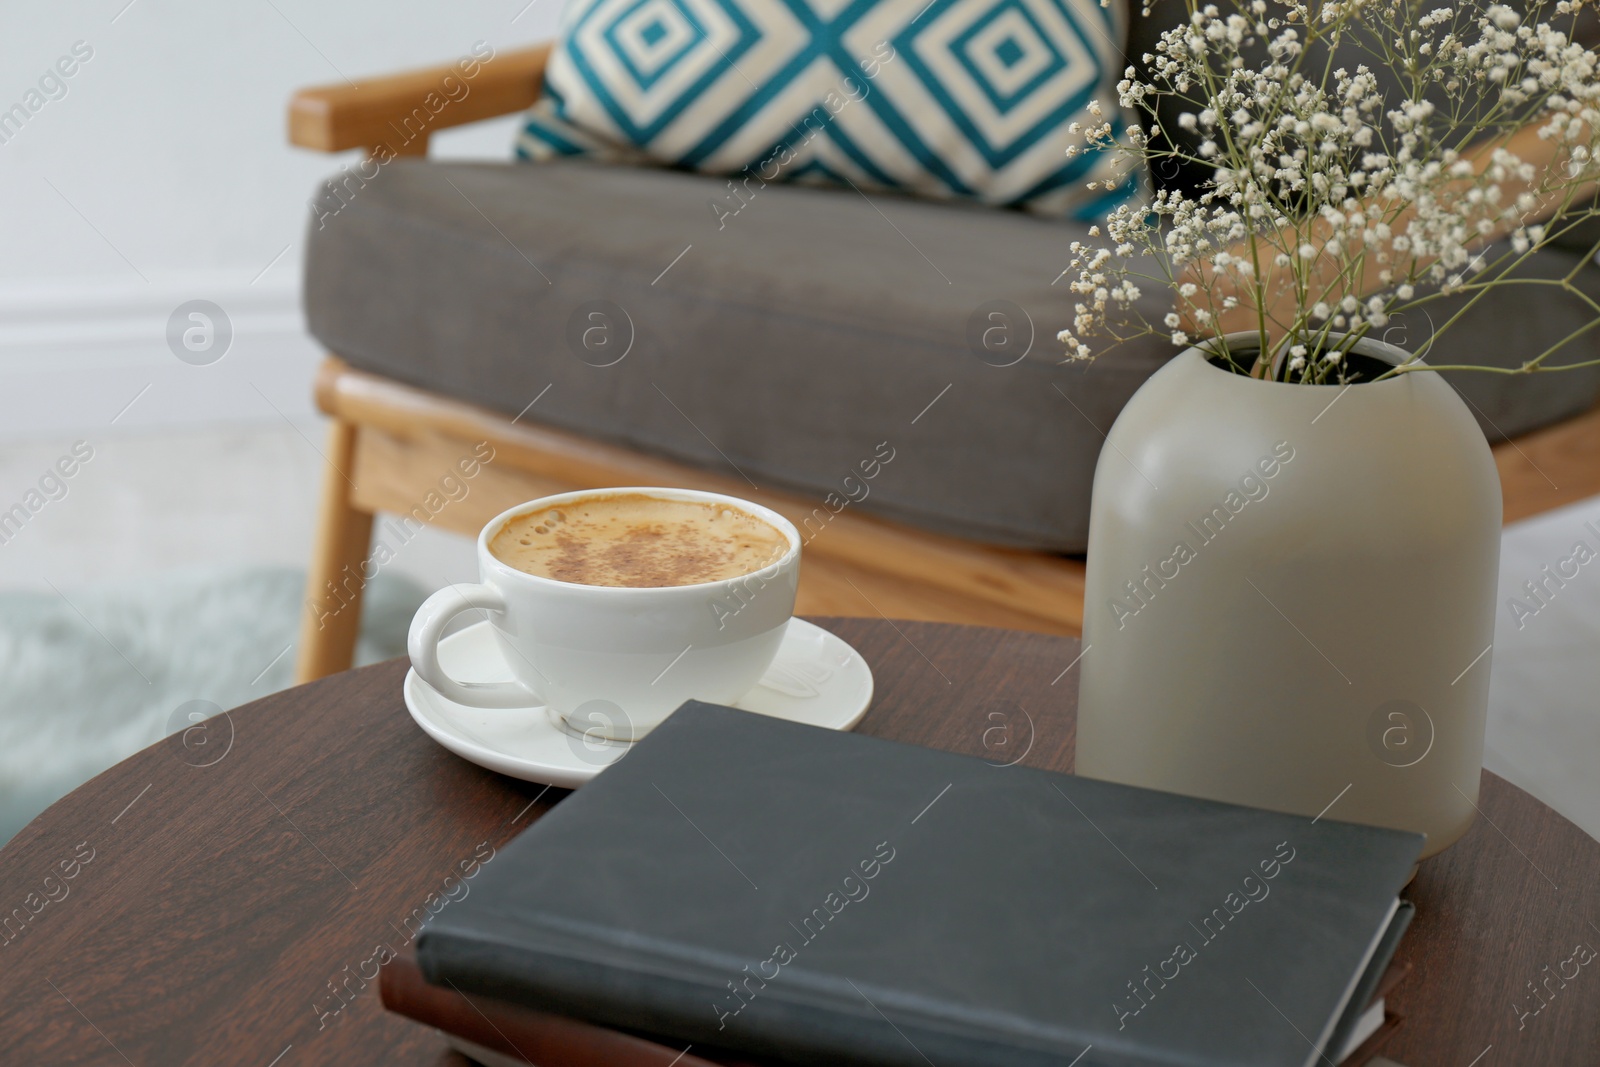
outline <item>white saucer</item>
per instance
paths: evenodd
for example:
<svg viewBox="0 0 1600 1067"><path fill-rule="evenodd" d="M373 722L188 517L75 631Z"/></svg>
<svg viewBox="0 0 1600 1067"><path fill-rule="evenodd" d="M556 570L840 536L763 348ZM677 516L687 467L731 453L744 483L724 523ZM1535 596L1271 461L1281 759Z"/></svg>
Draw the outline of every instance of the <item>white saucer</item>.
<svg viewBox="0 0 1600 1067"><path fill-rule="evenodd" d="M477 709L445 699L411 669L404 682L404 701L415 722L433 739L460 757L508 776L565 788L576 788L627 753L631 743L585 737L565 726L541 705L522 709ZM873 691L873 677L865 661L846 641L798 617L789 621L777 657L757 687L733 704L744 710L825 728L849 730L865 716ZM488 621L472 624L439 642L439 659L446 672L462 681L497 681L511 678Z"/></svg>

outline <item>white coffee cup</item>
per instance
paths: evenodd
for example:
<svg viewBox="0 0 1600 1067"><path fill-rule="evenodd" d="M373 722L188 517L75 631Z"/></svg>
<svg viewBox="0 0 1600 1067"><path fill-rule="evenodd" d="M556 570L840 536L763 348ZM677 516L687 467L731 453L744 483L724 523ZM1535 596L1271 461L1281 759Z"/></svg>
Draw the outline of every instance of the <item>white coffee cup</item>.
<svg viewBox="0 0 1600 1067"><path fill-rule="evenodd" d="M777 512L741 499L708 492L660 488L619 488L565 493L520 504L486 524L476 543L481 583L453 585L435 593L420 607L409 630L408 651L415 672L438 692L456 703L499 710L544 706L580 733L624 741L644 736L687 699L730 704L753 688L772 663L792 614L798 582L801 541L795 526ZM720 505L755 516L785 534L790 547L777 561L747 575L698 584L647 588L582 585L529 574L498 559L488 547L506 522L531 511L623 494ZM514 682L462 682L448 676L438 661L438 642L452 618L477 608L489 619Z"/></svg>

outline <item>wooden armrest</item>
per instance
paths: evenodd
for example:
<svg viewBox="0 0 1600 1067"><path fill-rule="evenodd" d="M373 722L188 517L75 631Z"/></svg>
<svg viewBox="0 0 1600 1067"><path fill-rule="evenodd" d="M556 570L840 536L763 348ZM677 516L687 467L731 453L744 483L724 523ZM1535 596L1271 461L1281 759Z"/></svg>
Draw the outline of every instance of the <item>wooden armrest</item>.
<svg viewBox="0 0 1600 1067"><path fill-rule="evenodd" d="M551 42L545 42L528 48L498 53L486 44L476 45L473 53L452 64L372 79L353 85L346 83L304 89L294 94L289 107L289 140L293 145L328 152L365 147L379 154L385 146L391 155L422 155L433 131L524 110L538 97Z"/></svg>

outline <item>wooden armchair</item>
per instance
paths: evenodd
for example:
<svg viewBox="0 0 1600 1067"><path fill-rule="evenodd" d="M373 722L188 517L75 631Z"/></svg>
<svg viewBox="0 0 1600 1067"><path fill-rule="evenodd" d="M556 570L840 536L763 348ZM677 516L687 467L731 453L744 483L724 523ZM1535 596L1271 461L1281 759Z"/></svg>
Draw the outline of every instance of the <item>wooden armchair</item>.
<svg viewBox="0 0 1600 1067"><path fill-rule="evenodd" d="M526 422L350 367L333 353L319 372L317 403L333 420L326 455L331 469L325 472L296 671L298 681L310 680L350 666L359 625L364 562L369 555L375 512L405 513L434 486L421 472L438 470L486 440L496 453L462 504L441 511L436 521L454 532L472 535L492 516L522 500L573 489L628 485L683 486L743 495L782 512L800 526L817 501L751 488L737 479ZM1083 562L1046 552L1004 549L927 532L847 509L832 517L827 534L808 545L798 606L799 612L941 620L1076 634L1082 619ZM378 165L398 156L425 155L431 132L521 110L537 99L550 45L495 55L472 76L470 92L446 107L433 106L460 71L452 65L365 81L303 90L294 96L289 111L289 139L296 146L328 152L362 148ZM1600 410L1496 447L1508 522L1600 492L1600 416Z"/></svg>

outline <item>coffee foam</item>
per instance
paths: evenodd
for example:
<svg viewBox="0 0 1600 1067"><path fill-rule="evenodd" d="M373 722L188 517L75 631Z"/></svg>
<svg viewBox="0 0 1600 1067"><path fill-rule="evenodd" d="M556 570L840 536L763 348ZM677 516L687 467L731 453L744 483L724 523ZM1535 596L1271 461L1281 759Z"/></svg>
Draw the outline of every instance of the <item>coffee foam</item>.
<svg viewBox="0 0 1600 1067"><path fill-rule="evenodd" d="M691 585L737 577L758 571L782 558L791 547L787 535L766 521L731 505L627 493L582 498L512 517L490 538L489 549L497 559L527 574L580 585L643 588Z"/></svg>

